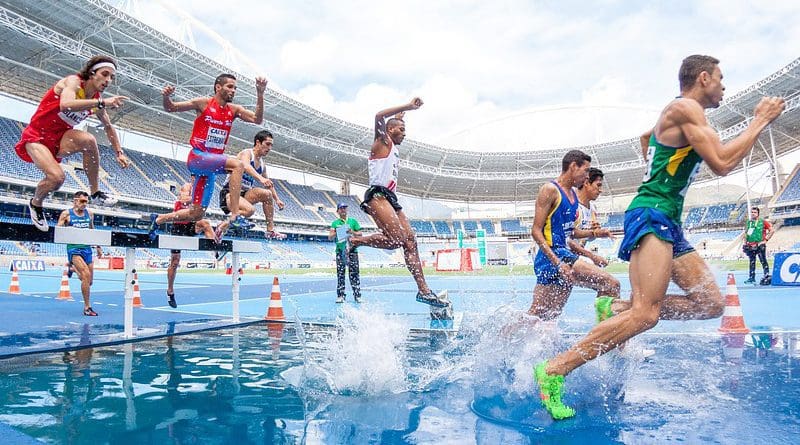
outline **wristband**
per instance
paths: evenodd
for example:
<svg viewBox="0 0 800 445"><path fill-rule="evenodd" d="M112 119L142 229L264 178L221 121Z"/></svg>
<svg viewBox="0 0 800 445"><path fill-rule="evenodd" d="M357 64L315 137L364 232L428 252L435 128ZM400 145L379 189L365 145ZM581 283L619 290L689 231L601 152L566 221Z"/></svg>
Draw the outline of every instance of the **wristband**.
<svg viewBox="0 0 800 445"><path fill-rule="evenodd" d="M97 107L99 109L104 109L105 107L105 105L102 99L100 98L98 98L98 102Z"/></svg>

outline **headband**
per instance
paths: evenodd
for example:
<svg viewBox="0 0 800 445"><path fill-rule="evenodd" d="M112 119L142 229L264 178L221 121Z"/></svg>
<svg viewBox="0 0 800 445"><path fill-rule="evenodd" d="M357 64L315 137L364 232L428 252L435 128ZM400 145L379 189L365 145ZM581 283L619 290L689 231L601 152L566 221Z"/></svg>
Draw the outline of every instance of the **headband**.
<svg viewBox="0 0 800 445"><path fill-rule="evenodd" d="M116 67L113 63L109 62L100 62L94 65L93 65L90 71L95 72L101 68L108 67L114 69L114 71L116 71Z"/></svg>

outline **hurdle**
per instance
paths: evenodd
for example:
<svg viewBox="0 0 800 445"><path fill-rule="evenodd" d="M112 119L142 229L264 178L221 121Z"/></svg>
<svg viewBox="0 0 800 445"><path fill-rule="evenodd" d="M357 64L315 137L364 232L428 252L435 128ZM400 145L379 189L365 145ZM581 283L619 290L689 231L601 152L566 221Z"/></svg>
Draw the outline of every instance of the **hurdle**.
<svg viewBox="0 0 800 445"><path fill-rule="evenodd" d="M124 311L124 338L134 338L133 323L133 290L136 254L136 248L168 249L204 251L230 252L232 265L232 322L240 323L239 301L240 270L240 253L258 253L262 251L261 243L256 241L234 240L222 240L218 245L211 239L195 237L183 237L168 235L159 235L152 240L147 233L140 233L110 230L89 229L70 227L50 227L47 232L38 230L32 225L13 223L4 223L0 232L0 240L39 242L62 244L82 244L125 248Z"/></svg>

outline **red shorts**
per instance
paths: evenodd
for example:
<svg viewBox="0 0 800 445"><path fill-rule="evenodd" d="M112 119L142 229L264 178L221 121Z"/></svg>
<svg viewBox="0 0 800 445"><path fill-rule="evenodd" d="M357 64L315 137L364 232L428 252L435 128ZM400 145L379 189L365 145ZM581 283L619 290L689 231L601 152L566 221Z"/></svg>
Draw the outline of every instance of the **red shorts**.
<svg viewBox="0 0 800 445"><path fill-rule="evenodd" d="M20 141L15 145L15 150L19 158L29 163L33 162L25 147L27 143L39 143L45 145L50 151L56 161L60 163L63 160L57 156L60 146L60 142L67 130L61 131L38 131L29 125L22 133Z"/></svg>

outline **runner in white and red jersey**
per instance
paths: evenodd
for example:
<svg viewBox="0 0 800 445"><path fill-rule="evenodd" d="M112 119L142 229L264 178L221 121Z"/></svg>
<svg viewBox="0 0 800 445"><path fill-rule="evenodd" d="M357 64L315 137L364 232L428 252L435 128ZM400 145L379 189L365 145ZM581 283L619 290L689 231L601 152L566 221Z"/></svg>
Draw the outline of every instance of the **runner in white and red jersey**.
<svg viewBox="0 0 800 445"><path fill-rule="evenodd" d="M99 153L97 141L91 133L73 128L94 114L101 122L111 145L116 152L118 164L125 169L130 162L123 152L116 132L105 109L120 107L127 98L123 96L101 97L102 93L114 79L117 65L112 58L105 56L95 56L88 60L80 72L63 78L47 91L16 146L15 151L22 160L33 163L46 175L38 184L33 197L29 202L30 218L39 230L47 231L49 226L44 213L43 202L47 195L60 188L66 177L60 163L62 159L76 153L82 153L83 165L89 183L92 203L110 206L116 204L117 198L108 195L99 189L98 175L99 167Z"/></svg>
<svg viewBox="0 0 800 445"><path fill-rule="evenodd" d="M368 162L369 186L365 193L362 209L372 217L381 232L363 236L352 236L347 240L350 246L357 247L362 245L384 249L403 248L406 265L415 280L418 287L417 301L439 308L450 308L450 303L445 292L438 295L430 290L425 280L417 246L415 233L411 227L409 221L398 202L395 192L397 185L399 161L399 151L397 147L405 139L405 124L403 120L405 111L418 109L423 103L419 97L406 104L381 111L375 115L375 135Z"/></svg>
<svg viewBox="0 0 800 445"><path fill-rule="evenodd" d="M230 173L229 184L231 192L230 206L231 210L230 218L217 227L216 238L220 238L230 224L236 227L248 227L252 225L240 215L238 202L244 165L238 158L224 154L233 121L237 117L246 122L257 124L263 123L263 98L267 83L267 79L260 77L256 78L256 86L257 98L255 111L246 110L243 106L232 103L237 88L235 76L228 74L221 74L216 79L214 85L214 97L200 97L180 102L173 102L170 96L175 92L175 86L167 85L162 92L164 109L169 112L193 111L197 113L190 142L192 148L187 159L187 167L195 177L192 194L192 204L190 208L160 215L151 214L150 234L153 239L158 225L172 221L197 221L202 219L213 195L215 175Z"/></svg>

